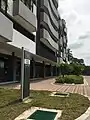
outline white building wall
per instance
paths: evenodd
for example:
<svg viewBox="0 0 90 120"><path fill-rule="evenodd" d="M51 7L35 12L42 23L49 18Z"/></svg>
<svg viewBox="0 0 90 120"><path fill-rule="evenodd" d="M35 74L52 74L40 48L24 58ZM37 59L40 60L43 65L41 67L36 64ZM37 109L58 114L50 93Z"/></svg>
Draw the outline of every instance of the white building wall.
<svg viewBox="0 0 90 120"><path fill-rule="evenodd" d="M12 21L9 20L5 15L0 12L0 42L4 42L9 41L7 42L11 41L10 42L12 41L13 31L13 25Z"/></svg>
<svg viewBox="0 0 90 120"><path fill-rule="evenodd" d="M14 41L10 42L7 43L16 47L21 48L23 47L28 51L34 54L36 54L36 43L26 37L14 29L13 30L13 40Z"/></svg>

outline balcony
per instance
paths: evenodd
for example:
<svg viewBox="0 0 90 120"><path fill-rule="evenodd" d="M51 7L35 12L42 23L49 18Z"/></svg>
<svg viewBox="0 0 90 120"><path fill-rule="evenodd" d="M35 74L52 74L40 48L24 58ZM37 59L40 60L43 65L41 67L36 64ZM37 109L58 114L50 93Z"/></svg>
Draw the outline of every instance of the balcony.
<svg viewBox="0 0 90 120"><path fill-rule="evenodd" d="M36 17L26 5L20 0L15 0L13 3L13 15L15 20L23 27L30 32L35 32L36 30Z"/></svg>
<svg viewBox="0 0 90 120"><path fill-rule="evenodd" d="M5 15L0 12L0 42L12 42L13 32L13 24Z"/></svg>

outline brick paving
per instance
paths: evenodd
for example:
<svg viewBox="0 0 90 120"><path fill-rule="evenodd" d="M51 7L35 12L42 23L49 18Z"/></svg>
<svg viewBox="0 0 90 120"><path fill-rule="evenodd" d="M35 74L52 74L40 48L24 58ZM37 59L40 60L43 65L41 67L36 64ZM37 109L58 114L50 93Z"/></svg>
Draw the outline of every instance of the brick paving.
<svg viewBox="0 0 90 120"><path fill-rule="evenodd" d="M54 84L55 80L56 79L50 79L38 81L34 81L30 83L30 89L35 90L42 90L55 91L66 92L73 93L77 93L82 95L89 96L90 98L90 76L84 77L85 81L84 80L84 84L78 85L64 84ZM4 87L6 87L16 89L20 89L20 84L12 84L14 85L10 84L8 85L4 85Z"/></svg>
<svg viewBox="0 0 90 120"><path fill-rule="evenodd" d="M78 85L72 85L68 84L70 85L64 84L65 85L59 84L61 85L57 84L54 84L55 80L54 79L50 79L41 81L38 82L38 81L34 83L35 82L31 83L31 89L34 90L41 90L56 91L65 92L76 93L87 96L90 96L90 76L84 77L85 81L84 80L84 84Z"/></svg>

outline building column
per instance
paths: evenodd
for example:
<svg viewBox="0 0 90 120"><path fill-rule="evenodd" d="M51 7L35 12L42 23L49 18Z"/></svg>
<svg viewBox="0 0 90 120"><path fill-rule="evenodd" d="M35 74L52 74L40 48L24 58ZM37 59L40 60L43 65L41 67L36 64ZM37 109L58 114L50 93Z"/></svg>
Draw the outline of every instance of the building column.
<svg viewBox="0 0 90 120"><path fill-rule="evenodd" d="M53 66L51 64L51 76L53 76Z"/></svg>
<svg viewBox="0 0 90 120"><path fill-rule="evenodd" d="M35 78L36 70L35 66L35 62L34 59L32 63L33 65L33 78Z"/></svg>
<svg viewBox="0 0 90 120"><path fill-rule="evenodd" d="M43 60L43 78L45 78L45 62Z"/></svg>
<svg viewBox="0 0 90 120"><path fill-rule="evenodd" d="M55 76L57 76L57 67L55 65L56 72Z"/></svg>
<svg viewBox="0 0 90 120"><path fill-rule="evenodd" d="M12 77L13 81L16 81L16 66L17 68L16 63L16 59L15 54L16 53L12 52Z"/></svg>

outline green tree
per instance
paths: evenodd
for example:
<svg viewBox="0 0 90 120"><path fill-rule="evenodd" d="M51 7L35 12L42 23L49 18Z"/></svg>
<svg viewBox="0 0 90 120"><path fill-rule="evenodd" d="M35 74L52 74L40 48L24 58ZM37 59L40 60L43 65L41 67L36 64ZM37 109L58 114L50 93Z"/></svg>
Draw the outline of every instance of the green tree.
<svg viewBox="0 0 90 120"><path fill-rule="evenodd" d="M74 66L73 67L73 74L76 75L81 75L84 69L84 66L79 64L74 63L70 65Z"/></svg>

